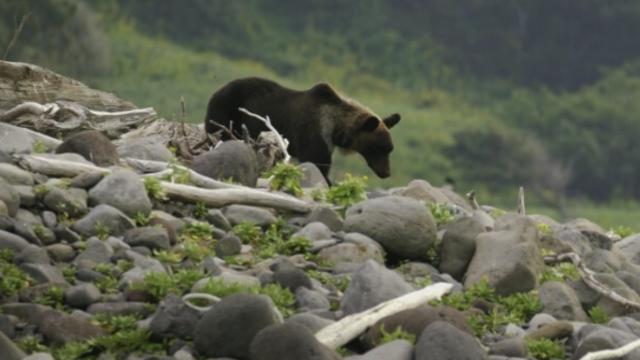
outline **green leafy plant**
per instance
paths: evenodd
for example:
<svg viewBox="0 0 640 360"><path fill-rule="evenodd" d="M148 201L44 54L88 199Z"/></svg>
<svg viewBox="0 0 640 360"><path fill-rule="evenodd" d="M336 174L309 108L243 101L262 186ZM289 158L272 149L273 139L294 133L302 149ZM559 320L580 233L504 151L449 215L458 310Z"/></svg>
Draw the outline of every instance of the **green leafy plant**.
<svg viewBox="0 0 640 360"><path fill-rule="evenodd" d="M53 350L52 354L56 360L75 360L83 358L83 356L89 354L92 350L92 346L88 343L75 342L65 343L65 344L58 348Z"/></svg>
<svg viewBox="0 0 640 360"><path fill-rule="evenodd" d="M42 225L41 224L37 224L32 226L32 231L40 238L42 238L46 232L46 228Z"/></svg>
<svg viewBox="0 0 640 360"><path fill-rule="evenodd" d="M43 184L38 184L33 187L33 191L36 195L37 197L41 198L47 195L51 190L47 185Z"/></svg>
<svg viewBox="0 0 640 360"><path fill-rule="evenodd" d="M103 313L98 313L93 315L92 322L95 322L104 329L110 333L113 333L124 330L134 330L138 327L138 322L142 319L137 315L114 315Z"/></svg>
<svg viewBox="0 0 640 360"><path fill-rule="evenodd" d="M77 268L69 266L63 269L62 268L62 273L65 278L70 284L74 284L76 280Z"/></svg>
<svg viewBox="0 0 640 360"><path fill-rule="evenodd" d="M233 231L240 239L244 244L256 243L260 237L261 229L257 226L249 222L241 222L233 227Z"/></svg>
<svg viewBox="0 0 640 360"><path fill-rule="evenodd" d="M164 299L170 293L177 295L181 295L183 291L178 283L177 278L162 272L150 272L146 273L142 282L140 283L133 283L130 287L134 290L142 290L153 296L155 299L160 300Z"/></svg>
<svg viewBox="0 0 640 360"><path fill-rule="evenodd" d="M592 307L588 312L589 317L592 323L599 324L604 324L608 323L611 319L611 316L606 313L605 311L600 308L596 306L597 307Z"/></svg>
<svg viewBox="0 0 640 360"><path fill-rule="evenodd" d="M97 220L94 226L94 230L96 234L96 237L100 239L100 240L104 240L108 239L111 234L111 229L109 226L101 224L101 222Z"/></svg>
<svg viewBox="0 0 640 360"><path fill-rule="evenodd" d="M57 286L48 287L42 295L38 296L33 301L38 304L49 306L56 309L63 309L64 305L64 295L65 291L64 288Z"/></svg>
<svg viewBox="0 0 640 360"><path fill-rule="evenodd" d="M133 219L137 226L148 226L149 222L149 221L153 216L151 213L149 216L145 216L142 212L138 212L133 216L132 220Z"/></svg>
<svg viewBox="0 0 640 360"><path fill-rule="evenodd" d="M634 230L628 227L622 226L618 226L617 228L613 229L610 230L617 235L622 239L623 239L636 233Z"/></svg>
<svg viewBox="0 0 640 360"><path fill-rule="evenodd" d="M185 184L191 182L191 174L189 170L180 164L179 160L173 156L169 161L168 167L171 171L171 173L167 174L163 179L170 182L174 183Z"/></svg>
<svg viewBox="0 0 640 360"><path fill-rule="evenodd" d="M395 331L390 333L386 331L383 323L380 327L380 332L381 330L382 337L378 345L382 345L393 341L400 340L404 340L408 341L415 346L416 340L416 336L403 330L401 326L396 327Z"/></svg>
<svg viewBox="0 0 640 360"><path fill-rule="evenodd" d="M553 232L549 225L544 223L539 223L538 225L537 223L537 228L540 235L544 236L551 235Z"/></svg>
<svg viewBox="0 0 640 360"><path fill-rule="evenodd" d="M34 153L38 154L42 154L46 152L47 149L45 145L42 141L38 140L36 140L35 142L34 140L33 147Z"/></svg>
<svg viewBox="0 0 640 360"><path fill-rule="evenodd" d="M21 290L28 287L35 282L30 276L11 263L2 263L0 266L0 273L2 274L2 278L0 282L0 293L6 297L11 296L17 293Z"/></svg>
<svg viewBox="0 0 640 360"><path fill-rule="evenodd" d="M207 214L208 213L208 209L207 205L203 202L202 201L198 201L195 205L193 211L193 216L196 218L200 219L204 218Z"/></svg>
<svg viewBox="0 0 640 360"><path fill-rule="evenodd" d="M277 250L279 254L286 255L292 255L304 253L308 252L311 248L312 245L310 240L304 236L298 235L290 238L286 241L282 241L277 244Z"/></svg>
<svg viewBox="0 0 640 360"><path fill-rule="evenodd" d="M576 266L572 263L563 263L565 262L550 266L546 266L543 272L539 276L539 280L540 284L544 283L548 281L552 281L563 282L576 280L580 279L580 274Z"/></svg>
<svg viewBox="0 0 640 360"><path fill-rule="evenodd" d="M440 228L441 226L450 222L454 219L454 217L450 209L447 205L432 202L427 204L428 207L433 216L436 221L437 227Z"/></svg>
<svg viewBox="0 0 640 360"><path fill-rule="evenodd" d="M143 184L145 188L147 195L151 198L160 201L164 201L169 200L159 179L152 177L145 177L143 180Z"/></svg>
<svg viewBox="0 0 640 360"><path fill-rule="evenodd" d="M528 352L529 356L539 360L558 359L565 359L565 353L564 348L559 342L544 338L543 339L531 340L527 340Z"/></svg>
<svg viewBox="0 0 640 360"><path fill-rule="evenodd" d="M297 165L280 162L271 169L263 174L263 177L267 178L271 178L270 185L271 190L287 192L296 196L301 196L303 192L301 187L300 180L305 178L302 168Z"/></svg>
<svg viewBox="0 0 640 360"><path fill-rule="evenodd" d="M27 335L17 341L17 346L28 354L39 352L49 352L48 347L41 343L37 337L31 335Z"/></svg>
<svg viewBox="0 0 640 360"><path fill-rule="evenodd" d="M3 262L7 262L7 263L12 261L15 255L15 251L11 249L5 248L7 249L0 249L0 263Z"/></svg>
<svg viewBox="0 0 640 360"><path fill-rule="evenodd" d="M366 183L368 178L365 176L359 177L355 177L348 173L345 176L344 180L337 183L326 192L326 200L341 207L343 216L349 206L366 199L366 192L365 194Z"/></svg>

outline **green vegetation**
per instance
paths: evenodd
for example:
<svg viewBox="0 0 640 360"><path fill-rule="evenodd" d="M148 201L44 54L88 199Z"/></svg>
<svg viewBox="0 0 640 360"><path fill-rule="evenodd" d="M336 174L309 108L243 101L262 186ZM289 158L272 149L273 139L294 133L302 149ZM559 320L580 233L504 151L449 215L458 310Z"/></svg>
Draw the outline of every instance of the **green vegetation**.
<svg viewBox="0 0 640 360"><path fill-rule="evenodd" d="M557 341L552 340L544 338L543 339L531 340L527 340L528 354L531 357L539 360L560 359L564 359L565 355L564 346Z"/></svg>
<svg viewBox="0 0 640 360"><path fill-rule="evenodd" d="M578 280L580 276L576 266L572 263L563 262L552 266L545 266L544 271L540 274L539 279L540 284L549 281L567 282L568 281Z"/></svg>
<svg viewBox="0 0 640 360"><path fill-rule="evenodd" d="M397 340L408 340L411 344L415 345L416 341L416 338L414 334L410 334L403 330L401 326L396 327L395 331L390 333L386 331L383 323L380 327L380 330L382 334L382 338L378 345L383 345L390 342Z"/></svg>
<svg viewBox="0 0 640 360"><path fill-rule="evenodd" d="M605 311L600 308L596 306L589 309L588 314L590 319L592 323L599 324L606 324L611 320L611 316L606 313Z"/></svg>
<svg viewBox="0 0 640 360"><path fill-rule="evenodd" d="M193 216L196 218L200 219L204 218L207 214L208 213L208 209L207 205L203 202L202 201L198 201L195 205L193 211Z"/></svg>
<svg viewBox="0 0 640 360"><path fill-rule="evenodd" d="M431 202L427 204L427 205L435 220L438 228L452 221L454 218L448 206L446 205Z"/></svg>
<svg viewBox="0 0 640 360"><path fill-rule="evenodd" d="M42 295L38 296L34 299L34 303L49 306L59 310L64 308L64 295L65 289L61 287L57 286L48 287Z"/></svg>
<svg viewBox="0 0 640 360"><path fill-rule="evenodd" d="M334 204L342 207L342 214L344 215L348 207L367 198L365 193L366 183L368 178L365 176L359 177L355 177L348 173L344 175L344 180L338 182L327 190L325 196L327 201Z"/></svg>
<svg viewBox="0 0 640 360"><path fill-rule="evenodd" d="M31 277L9 261L4 259L14 256L10 252L5 250L0 258L0 274L2 274L0 281L0 293L4 297L9 297L18 293L19 291L28 287L36 283Z"/></svg>
<svg viewBox="0 0 640 360"><path fill-rule="evenodd" d="M303 192L300 184L300 180L305 178L302 168L297 165L280 162L271 169L263 174L262 176L266 178L271 178L270 186L271 190L287 192L296 196L301 196Z"/></svg>
<svg viewBox="0 0 640 360"><path fill-rule="evenodd" d="M161 182L157 178L151 177L146 177L142 180L146 191L149 198L154 199L160 201L164 201L168 200L163 187L162 188Z"/></svg>

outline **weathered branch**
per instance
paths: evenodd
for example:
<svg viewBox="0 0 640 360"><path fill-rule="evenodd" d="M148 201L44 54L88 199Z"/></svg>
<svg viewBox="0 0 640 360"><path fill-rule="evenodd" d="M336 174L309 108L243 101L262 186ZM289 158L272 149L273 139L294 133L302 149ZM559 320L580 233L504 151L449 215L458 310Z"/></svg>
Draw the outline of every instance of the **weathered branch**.
<svg viewBox="0 0 640 360"><path fill-rule="evenodd" d="M525 201L524 188L520 186L519 191L517 205L517 214L521 215L526 216L525 205Z"/></svg>
<svg viewBox="0 0 640 360"><path fill-rule="evenodd" d="M595 272L587 268L578 254L571 252L556 255L554 256L547 256L543 257L545 264L553 264L565 261L571 261L576 267L586 285L598 293L624 306L633 308L640 309L640 303L630 301L598 281L595 277Z"/></svg>
<svg viewBox="0 0 640 360"><path fill-rule="evenodd" d="M313 205L290 196L276 193L262 191L251 188L219 189L202 189L185 185L166 182L160 182L167 196L174 199L191 203L202 202L211 207L222 207L233 204L239 204L257 206L270 207L278 209L304 213L311 211Z"/></svg>
<svg viewBox="0 0 640 360"><path fill-rule="evenodd" d="M620 358L626 355L639 348L640 348L640 338L623 346L619 348L615 349L610 349L593 352L590 352L584 355L580 360L596 360L615 359Z"/></svg>
<svg viewBox="0 0 640 360"><path fill-rule="evenodd" d="M407 309L414 308L425 304L434 299L440 299L440 297L450 291L453 285L446 283L438 283L428 287L385 302L363 312L348 316L322 329L316 334L316 338L322 343L333 349L345 344L364 332L367 328L371 326L381 319Z"/></svg>
<svg viewBox="0 0 640 360"><path fill-rule="evenodd" d="M125 161L128 165L138 170L147 173L141 176L144 177L152 177L160 179L165 179L167 176L172 174L176 169L183 172L188 172L190 181L192 184L198 187L207 189L240 188L245 188L242 186L231 184L209 178L181 165L157 161L144 160L131 158L126 158Z"/></svg>
<svg viewBox="0 0 640 360"><path fill-rule="evenodd" d="M254 114L243 108L239 108L239 111L243 112L248 115L264 122L267 127L277 135L278 140L278 144L284 156L283 162L288 163L291 158L287 150L287 146L284 139L279 133L273 126L268 116L264 118L258 115Z"/></svg>
<svg viewBox="0 0 640 360"><path fill-rule="evenodd" d="M6 60L7 57L11 49L14 45L20 35L23 28L31 14L30 10L27 13L23 15L19 24L17 24L17 22L15 18L14 19L15 24L14 27L14 33L3 55L3 56L2 60Z"/></svg>
<svg viewBox="0 0 640 360"><path fill-rule="evenodd" d="M475 194L475 190L472 190L466 194L468 201L471 206L473 210L478 210L480 207L476 199Z"/></svg>
<svg viewBox="0 0 640 360"><path fill-rule="evenodd" d="M102 172L111 173L109 169L96 166L91 164L60 159L48 158L43 156L20 154L13 155L18 161L18 165L24 169L50 176L63 177L73 177L82 173L89 172Z"/></svg>

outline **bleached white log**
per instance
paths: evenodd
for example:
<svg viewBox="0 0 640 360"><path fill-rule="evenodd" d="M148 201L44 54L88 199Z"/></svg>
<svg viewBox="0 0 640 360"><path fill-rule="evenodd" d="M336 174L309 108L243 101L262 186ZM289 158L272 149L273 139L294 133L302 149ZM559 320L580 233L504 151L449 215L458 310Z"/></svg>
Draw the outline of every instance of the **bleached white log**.
<svg viewBox="0 0 640 360"><path fill-rule="evenodd" d="M623 346L619 348L615 349L610 349L593 352L590 352L584 355L580 360L595 360L616 359L626 355L639 348L640 348L640 338Z"/></svg>
<svg viewBox="0 0 640 360"><path fill-rule="evenodd" d="M347 343L361 334L369 327L376 323L378 320L401 311L417 307L426 304L432 300L439 299L445 294L450 291L453 285L446 283L438 283L422 289L391 300L387 301L360 313L350 315L320 330L315 336L322 343L333 349L334 349Z"/></svg>
<svg viewBox="0 0 640 360"><path fill-rule="evenodd" d="M211 207L221 207L233 204L241 204L246 205L270 207L278 209L304 213L311 211L313 205L289 196L277 193L265 192L251 188L211 189L202 189L186 185L171 183L163 181L161 184L167 196L182 201L193 202L202 202Z"/></svg>
<svg viewBox="0 0 640 360"><path fill-rule="evenodd" d="M287 150L287 146L284 139L280 133L273 126L268 116L264 117L264 118L256 114L254 114L243 108L239 108L239 111L244 112L244 113L261 121L273 132L277 135L278 143L279 146L284 155L283 163L288 164L291 158Z"/></svg>
<svg viewBox="0 0 640 360"><path fill-rule="evenodd" d="M125 160L127 164L141 171L150 173L141 175L144 177L152 177L160 179L164 179L167 175L171 175L174 171L171 167L188 172L190 177L190 182L197 187L208 189L220 189L241 188L245 188L245 187L227 183L209 178L181 165L174 164L170 164L166 162L155 161L127 158Z"/></svg>
<svg viewBox="0 0 640 360"><path fill-rule="evenodd" d="M73 177L82 173L89 172L96 172L111 173L109 169L96 166L91 164L60 159L49 158L44 156L19 154L14 156L18 161L19 166L26 170L43 174L48 176L63 177Z"/></svg>

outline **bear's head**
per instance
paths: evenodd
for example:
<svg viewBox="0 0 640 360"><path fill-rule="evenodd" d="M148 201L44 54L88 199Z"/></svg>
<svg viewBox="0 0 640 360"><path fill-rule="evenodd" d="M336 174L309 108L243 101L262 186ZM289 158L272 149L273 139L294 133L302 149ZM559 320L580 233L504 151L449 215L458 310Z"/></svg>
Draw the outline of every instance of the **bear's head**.
<svg viewBox="0 0 640 360"><path fill-rule="evenodd" d="M355 151L362 155L366 161L368 166L373 170L378 177L382 178L386 178L391 175L390 162L389 157L394 148L389 130L399 122L401 118L399 114L394 114L382 120L375 116L368 116L358 127L354 138L349 150Z"/></svg>

